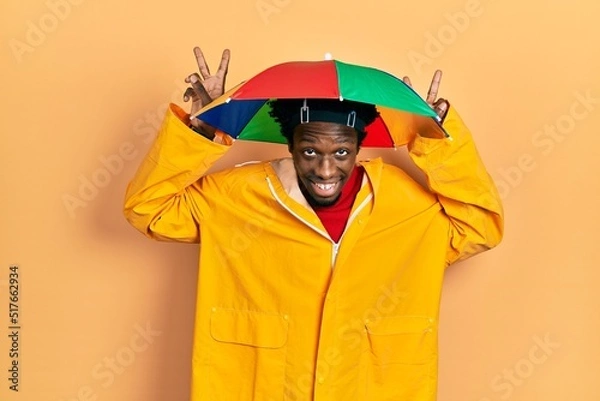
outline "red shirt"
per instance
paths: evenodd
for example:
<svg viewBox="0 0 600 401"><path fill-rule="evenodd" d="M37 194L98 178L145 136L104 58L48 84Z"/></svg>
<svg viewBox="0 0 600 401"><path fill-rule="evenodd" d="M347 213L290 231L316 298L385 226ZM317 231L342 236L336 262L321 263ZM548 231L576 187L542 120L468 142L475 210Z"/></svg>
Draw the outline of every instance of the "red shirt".
<svg viewBox="0 0 600 401"><path fill-rule="evenodd" d="M313 207L313 208L331 237L336 243L339 242L341 236L345 228L356 196L360 189L364 172L363 166L356 166L353 170L348 180L342 189L341 194L337 201L332 205L320 207Z"/></svg>

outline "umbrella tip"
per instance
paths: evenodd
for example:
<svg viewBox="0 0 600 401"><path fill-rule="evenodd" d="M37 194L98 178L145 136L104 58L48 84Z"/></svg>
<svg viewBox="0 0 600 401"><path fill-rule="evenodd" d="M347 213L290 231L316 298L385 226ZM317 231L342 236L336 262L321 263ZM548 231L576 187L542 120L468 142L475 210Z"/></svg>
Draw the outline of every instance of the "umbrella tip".
<svg viewBox="0 0 600 401"><path fill-rule="evenodd" d="M324 56L325 60L332 60L333 58L332 54L330 52L326 52Z"/></svg>

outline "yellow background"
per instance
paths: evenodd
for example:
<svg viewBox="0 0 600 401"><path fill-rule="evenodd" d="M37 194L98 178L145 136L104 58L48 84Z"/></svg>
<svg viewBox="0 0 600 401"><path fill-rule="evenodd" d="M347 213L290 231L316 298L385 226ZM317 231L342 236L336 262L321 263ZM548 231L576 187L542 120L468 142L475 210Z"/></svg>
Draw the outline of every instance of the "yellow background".
<svg viewBox="0 0 600 401"><path fill-rule="evenodd" d="M186 400L189 393L189 373L197 260L197 246L152 242L128 226L121 213L124 189L148 147L167 101L182 103L183 78L196 69L191 47L201 45L214 72L224 47L232 49L228 88L275 63L296 59L319 60L329 51L339 60L378 67L399 76L409 75L418 92L425 93L435 68L444 70L440 94L454 104L472 130L481 153L502 194L506 211L506 236L499 248L448 269L441 311L439 399L444 401L563 400L597 401L600 371L599 256L599 202L600 50L600 3L591 0L551 1L446 0L442 2L396 1L247 0L147 2L125 3L114 0L5 0L0 7L2 104L0 162L0 373L1 400L87 401ZM20 393L8 391L8 268L12 263L20 266ZM239 144L216 169L240 159L262 158L281 153L281 148ZM419 177L402 150L383 154Z"/></svg>

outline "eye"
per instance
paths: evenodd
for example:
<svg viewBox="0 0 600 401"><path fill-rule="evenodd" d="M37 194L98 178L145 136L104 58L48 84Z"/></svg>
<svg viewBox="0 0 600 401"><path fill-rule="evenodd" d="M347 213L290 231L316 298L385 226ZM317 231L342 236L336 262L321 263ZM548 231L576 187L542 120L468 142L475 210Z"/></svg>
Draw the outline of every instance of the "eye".
<svg viewBox="0 0 600 401"><path fill-rule="evenodd" d="M347 156L349 153L347 149L340 149L336 151L336 156Z"/></svg>
<svg viewBox="0 0 600 401"><path fill-rule="evenodd" d="M306 156L312 156L316 155L316 153L314 149L308 148L309 149L304 149L302 153Z"/></svg>

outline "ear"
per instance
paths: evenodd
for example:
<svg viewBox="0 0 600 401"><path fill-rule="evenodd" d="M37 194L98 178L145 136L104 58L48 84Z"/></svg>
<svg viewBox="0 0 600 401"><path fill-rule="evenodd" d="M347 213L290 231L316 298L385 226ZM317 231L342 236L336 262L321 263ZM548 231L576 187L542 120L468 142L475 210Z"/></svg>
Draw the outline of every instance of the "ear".
<svg viewBox="0 0 600 401"><path fill-rule="evenodd" d="M288 149L289 152L292 153L293 149L294 138L296 130L296 128L295 126L291 133L291 136L287 135L285 135L287 141Z"/></svg>
<svg viewBox="0 0 600 401"><path fill-rule="evenodd" d="M366 133L357 131L357 138L356 136L357 144L357 153L360 151L362 143L364 140L366 136Z"/></svg>

